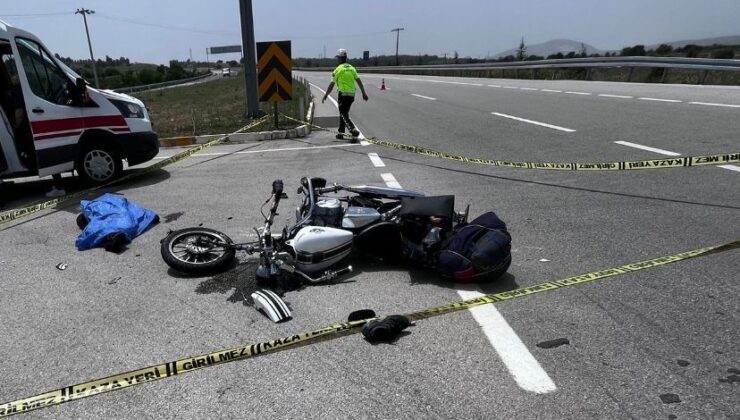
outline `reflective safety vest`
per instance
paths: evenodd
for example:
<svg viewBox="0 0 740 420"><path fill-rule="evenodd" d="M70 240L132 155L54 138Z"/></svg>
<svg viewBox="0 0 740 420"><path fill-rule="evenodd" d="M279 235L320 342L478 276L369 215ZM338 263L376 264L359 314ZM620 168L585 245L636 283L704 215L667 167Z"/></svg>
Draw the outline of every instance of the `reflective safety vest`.
<svg viewBox="0 0 740 420"><path fill-rule="evenodd" d="M337 86L338 92L346 94L354 94L356 90L355 80L359 78L359 76L355 68L351 65L347 63L343 63L336 67L332 74L332 80Z"/></svg>

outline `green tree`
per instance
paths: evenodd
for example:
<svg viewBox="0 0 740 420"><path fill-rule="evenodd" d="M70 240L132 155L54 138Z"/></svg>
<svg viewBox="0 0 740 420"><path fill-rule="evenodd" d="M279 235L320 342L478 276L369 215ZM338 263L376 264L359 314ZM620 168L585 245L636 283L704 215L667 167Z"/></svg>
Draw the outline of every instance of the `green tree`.
<svg viewBox="0 0 740 420"><path fill-rule="evenodd" d="M673 50L673 46L666 44L662 44L656 48L655 52L658 54L662 55L669 54L674 51Z"/></svg>
<svg viewBox="0 0 740 420"><path fill-rule="evenodd" d="M169 69L167 73L167 80L177 80L182 79L187 77L187 74L184 68L180 62L176 60L171 60L169 63Z"/></svg>
<svg viewBox="0 0 740 420"><path fill-rule="evenodd" d="M711 54L711 57L717 59L732 59L735 57L735 53L733 48L724 48L713 51Z"/></svg>
<svg viewBox="0 0 740 420"><path fill-rule="evenodd" d="M527 47L525 44L523 37L522 36L520 44L517 50L516 51L516 60L519 61L523 61L525 60L527 56L526 51L527 53Z"/></svg>

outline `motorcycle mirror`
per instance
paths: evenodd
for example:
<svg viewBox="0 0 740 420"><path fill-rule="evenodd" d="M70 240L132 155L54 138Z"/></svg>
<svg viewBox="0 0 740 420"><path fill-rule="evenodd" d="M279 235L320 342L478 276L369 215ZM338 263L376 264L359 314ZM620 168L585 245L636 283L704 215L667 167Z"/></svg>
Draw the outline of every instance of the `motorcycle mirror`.
<svg viewBox="0 0 740 420"><path fill-rule="evenodd" d="M296 194L303 194L304 191L302 186L299 186L297 190Z"/></svg>

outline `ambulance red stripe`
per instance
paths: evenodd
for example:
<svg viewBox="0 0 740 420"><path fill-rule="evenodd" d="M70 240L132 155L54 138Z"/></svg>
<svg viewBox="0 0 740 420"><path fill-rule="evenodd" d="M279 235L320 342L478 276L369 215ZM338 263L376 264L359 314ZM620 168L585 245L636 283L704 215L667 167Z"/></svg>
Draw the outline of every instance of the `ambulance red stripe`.
<svg viewBox="0 0 740 420"><path fill-rule="evenodd" d="M111 115L107 116L100 116L73 118L69 118L52 120L36 121L31 124L34 135L38 136L46 133L57 132L89 128L118 127L128 127L124 117L120 115Z"/></svg>

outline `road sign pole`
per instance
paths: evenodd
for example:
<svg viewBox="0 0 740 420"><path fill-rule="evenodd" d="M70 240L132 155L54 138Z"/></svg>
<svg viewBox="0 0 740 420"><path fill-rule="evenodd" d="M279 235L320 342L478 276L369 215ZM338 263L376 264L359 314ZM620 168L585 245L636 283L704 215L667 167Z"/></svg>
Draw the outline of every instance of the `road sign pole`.
<svg viewBox="0 0 740 420"><path fill-rule="evenodd" d="M256 59L254 29L253 21L252 0L240 0L241 23L242 31L242 49L244 57L244 72L246 83L246 95L247 117L252 118L256 118L260 116L257 88L257 78Z"/></svg>

